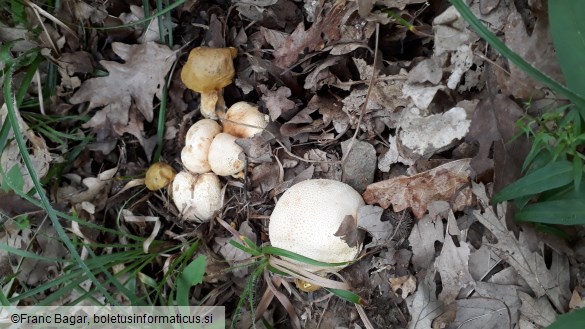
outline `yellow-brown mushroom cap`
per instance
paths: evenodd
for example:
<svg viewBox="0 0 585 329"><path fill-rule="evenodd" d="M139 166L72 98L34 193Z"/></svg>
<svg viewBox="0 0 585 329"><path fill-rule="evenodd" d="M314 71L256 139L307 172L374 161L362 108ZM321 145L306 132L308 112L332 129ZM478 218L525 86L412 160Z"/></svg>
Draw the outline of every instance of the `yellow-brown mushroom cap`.
<svg viewBox="0 0 585 329"><path fill-rule="evenodd" d="M176 174L173 168L169 164L158 162L151 165L147 171L145 177L145 185L149 190L154 191L164 188L172 182Z"/></svg>
<svg viewBox="0 0 585 329"><path fill-rule="evenodd" d="M207 93L213 91L217 91L232 83L235 73L233 61L238 51L233 47L227 48L220 48L198 47L191 50L188 59L181 72L181 79L188 88L194 91L202 93Z"/></svg>

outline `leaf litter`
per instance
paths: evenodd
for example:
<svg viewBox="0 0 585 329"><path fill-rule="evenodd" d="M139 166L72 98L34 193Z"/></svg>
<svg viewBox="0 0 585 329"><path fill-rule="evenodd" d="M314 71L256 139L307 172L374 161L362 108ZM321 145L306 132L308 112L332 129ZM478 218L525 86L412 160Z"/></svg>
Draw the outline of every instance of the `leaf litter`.
<svg viewBox="0 0 585 329"><path fill-rule="evenodd" d="M529 82L516 85L506 70L518 77L520 73L486 48L451 6L442 12L420 0L388 1L235 1L238 18L226 8L196 2L177 7L176 26L161 24L184 32L182 40L193 40L193 45L230 45L238 47L236 83L224 89L227 104L243 100L260 105L272 122L263 134L239 141L249 162L247 180L226 179L225 206L220 216L257 244L268 242L267 222L276 198L296 182L313 178L327 178L345 181L362 193L367 204L341 233L357 244L360 229L368 233L361 260L341 272L356 291L374 306L364 308L369 320L378 327L452 327L495 328L511 326L548 326L558 314L583 303L579 297L585 283L570 284L570 261L561 244L550 238L539 239L529 228L506 229L504 205L488 206L490 193L519 176L525 141L517 140L507 144L517 132L513 124L524 112L507 94L518 98L539 96L543 90ZM57 103L48 107L49 114L81 110L93 117L82 126L97 139L80 153L54 187L53 202L75 210L80 216L94 222L123 210L120 202L136 188L119 182L140 175L151 160L156 143L153 123L171 67L183 52L159 44L158 18L148 24L88 35L90 47L82 47L72 34L59 26L49 29L56 48L42 52L59 66L60 82ZM193 299L202 300L206 291L217 291L212 300L222 305L238 299L251 272L245 265L250 256L227 242L233 237L214 223L194 227L176 220L178 213L168 201L168 192L144 193L123 212L133 219L120 225L149 240L148 251L154 238L175 242L200 237L208 259L203 285L193 290ZM538 12L531 36L517 9L507 2L486 0L472 3L472 11L537 66L555 76L545 22ZM198 99L180 84L176 73L171 77L163 157L177 169L181 167L179 155L186 128L198 118ZM361 327L359 317L339 317L353 310L342 303L332 303L323 291L306 295L282 280L278 286L307 327L328 323L337 327ZM94 4L65 2L75 10L59 13L60 18L101 24L106 19L129 23L144 16L144 8L126 5L115 10ZM39 160L37 174L45 177L48 167L62 158L40 134L33 134L25 122L19 123L28 140L29 152ZM1 240L22 249L33 242L32 231L16 227L12 209L6 234L0 236ZM49 280L60 268L27 264L17 279L32 285ZM15 166L26 173L11 139L2 153L4 173ZM0 35L18 39L15 51L31 48L29 36L1 25ZM50 249L55 258L66 255L54 238L34 241L35 246ZM411 31L380 10L385 5L416 27ZM274 301L263 315L274 326L281 305ZM138 227L135 220L158 219L166 230ZM13 261L5 254L0 254L0 272L13 274ZM376 25L382 30L378 62L374 64L373 47ZM71 232L88 241L100 236L73 226ZM107 76L90 78L98 62L107 72ZM546 52L533 51L544 40ZM132 145L140 145L143 152L136 152ZM245 309L250 324L254 315ZM43 46L52 44L44 35ZM114 42L103 44L105 35Z"/></svg>

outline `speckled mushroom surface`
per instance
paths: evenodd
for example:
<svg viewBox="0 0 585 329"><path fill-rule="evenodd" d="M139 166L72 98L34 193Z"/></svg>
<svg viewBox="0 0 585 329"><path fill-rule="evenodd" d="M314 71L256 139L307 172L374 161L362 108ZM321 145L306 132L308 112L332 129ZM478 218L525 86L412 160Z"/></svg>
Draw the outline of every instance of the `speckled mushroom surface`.
<svg viewBox="0 0 585 329"><path fill-rule="evenodd" d="M339 237L334 235L347 215L351 215L357 218L358 207L365 205L359 193L348 185L338 181L322 179L314 179L301 182L288 189L278 201L270 218L269 227L269 235L272 246L288 250L319 261L334 263L354 260L360 252L361 246L351 247ZM313 272L337 271L342 268L322 268L312 266L302 263L303 268Z"/></svg>
<svg viewBox="0 0 585 329"><path fill-rule="evenodd" d="M186 135L185 141L185 145L181 153L181 160L186 169L193 173L205 173L211 171L211 168L208 161L208 155L210 146L215 136L221 132L221 126L216 121L209 119L202 119L191 126Z"/></svg>
<svg viewBox="0 0 585 329"><path fill-rule="evenodd" d="M239 145L235 143L237 137L231 135L226 133L219 133L214 138L209 148L208 157L208 161L212 171L218 175L223 176L236 175L244 170L246 163L239 155L243 153L243 149Z"/></svg>
<svg viewBox="0 0 585 329"><path fill-rule="evenodd" d="M237 102L230 107L226 113L223 122L223 132L241 138L248 138L260 133L267 126L268 122L267 116L259 111L257 106L255 106L246 102Z"/></svg>
<svg viewBox="0 0 585 329"><path fill-rule="evenodd" d="M173 200L183 219L200 223L209 221L213 216L222 206L221 197L222 186L219 179L214 173L194 174L186 171L182 171L175 176L172 185L172 194Z"/></svg>

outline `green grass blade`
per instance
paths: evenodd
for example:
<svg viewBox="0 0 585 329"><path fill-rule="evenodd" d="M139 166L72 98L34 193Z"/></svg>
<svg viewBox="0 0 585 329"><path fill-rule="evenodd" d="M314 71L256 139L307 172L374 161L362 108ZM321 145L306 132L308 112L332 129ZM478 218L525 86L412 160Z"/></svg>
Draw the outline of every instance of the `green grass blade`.
<svg viewBox="0 0 585 329"><path fill-rule="evenodd" d="M39 197L41 203L52 223L54 228L75 261L81 267L86 270L90 280L98 287L100 291L108 301L115 305L117 302L114 297L109 294L105 287L104 288L92 272L91 273L80 256L60 223L56 214L45 193L35 169L33 165L25 142L20 129L14 106L14 97L12 93L12 71L5 76L3 90L4 97L8 110L8 120L11 126L24 163L30 176ZM12 69L10 63L8 70Z"/></svg>
<svg viewBox="0 0 585 329"><path fill-rule="evenodd" d="M366 303L364 299L363 299L358 295L350 291L346 290L328 288L324 288L324 289L345 300L352 303L362 305L366 305Z"/></svg>
<svg viewBox="0 0 585 329"><path fill-rule="evenodd" d="M558 61L563 72L567 87L582 97L585 97L585 21L582 16L585 12L585 1L581 0L548 1L550 29L552 35Z"/></svg>
<svg viewBox="0 0 585 329"><path fill-rule="evenodd" d="M573 181L573 164L567 161L561 161L557 162L552 162L543 167L532 172L504 188L496 195L492 199L493 204L525 196L534 195L538 193L567 185Z"/></svg>
<svg viewBox="0 0 585 329"><path fill-rule="evenodd" d="M347 265L351 262L346 262L330 263L318 261L301 255L287 250L275 247L270 246L266 246L262 248L262 253L270 255L273 255L287 258L302 262L309 265L318 266L330 267L343 266Z"/></svg>
<svg viewBox="0 0 585 329"><path fill-rule="evenodd" d="M563 199L561 200L544 201L528 205L516 213L516 220L523 221L564 225L572 225L585 224L585 199Z"/></svg>
<svg viewBox="0 0 585 329"><path fill-rule="evenodd" d="M255 257L258 257L262 254L258 250L251 248L245 246L234 240L229 240L229 244Z"/></svg>
<svg viewBox="0 0 585 329"><path fill-rule="evenodd" d="M138 20L127 24L123 24L114 26L104 27L83 27L86 28L100 30L106 30L124 28L128 27L132 27L139 24L151 22L150 21L154 18L161 16L182 5L186 0L177 0L176 2L151 16L146 17L143 19Z"/></svg>
<svg viewBox="0 0 585 329"><path fill-rule="evenodd" d="M581 328L585 328L585 309L578 309L571 312L559 316L553 324L547 327L547 329L568 329Z"/></svg>
<svg viewBox="0 0 585 329"><path fill-rule="evenodd" d="M3 287L0 286L0 305L3 306L10 306L10 303L7 298L5 294L4 295Z"/></svg>
<svg viewBox="0 0 585 329"><path fill-rule="evenodd" d="M487 41L492 47L533 78L546 86L558 94L570 100L574 103L578 105L582 112L585 110L585 98L577 94L559 83L533 66L509 48L479 21L464 2L464 0L451 0L451 2L461 15L478 34L481 37ZM556 0L555 2L563 2L566 0Z"/></svg>
<svg viewBox="0 0 585 329"><path fill-rule="evenodd" d="M0 250L2 250L6 252L20 257L37 260L43 261L54 262L60 262L65 261L67 260L56 258L51 258L39 255L28 251L15 248L12 247L3 243L0 243Z"/></svg>
<svg viewBox="0 0 585 329"><path fill-rule="evenodd" d="M178 306L189 306L189 296L190 288L195 285L202 283L205 271L206 265L206 259L204 255L200 255L187 266L180 275L177 281L177 293L176 298Z"/></svg>

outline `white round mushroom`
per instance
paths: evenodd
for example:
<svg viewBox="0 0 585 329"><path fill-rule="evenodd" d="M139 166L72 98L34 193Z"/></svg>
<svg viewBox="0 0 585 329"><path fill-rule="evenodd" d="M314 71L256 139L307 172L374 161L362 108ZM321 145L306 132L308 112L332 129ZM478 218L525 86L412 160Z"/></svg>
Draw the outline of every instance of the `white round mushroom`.
<svg viewBox="0 0 585 329"><path fill-rule="evenodd" d="M226 133L219 133L214 138L210 146L208 156L208 161L212 171L216 174L222 176L237 175L241 173L245 167L245 160L240 158L240 154L243 154L243 150L239 145L235 143L237 137L231 135Z"/></svg>
<svg viewBox="0 0 585 329"><path fill-rule="evenodd" d="M219 179L214 173L194 174L186 171L182 171L174 177L172 188L172 198L180 213L183 219L199 223L208 222L221 207L221 193L222 187Z"/></svg>
<svg viewBox="0 0 585 329"><path fill-rule="evenodd" d="M221 126L216 121L209 119L202 119L191 126L186 134L185 145L181 153L181 159L185 168L191 172L196 174L210 172L211 168L208 162L208 156L209 148L215 136L221 132Z"/></svg>
<svg viewBox="0 0 585 329"><path fill-rule="evenodd" d="M259 111L257 106L255 106L246 102L237 102L228 109L222 122L224 127L223 132L227 133L240 138L248 138L260 133L267 126L268 122L267 116Z"/></svg>
<svg viewBox="0 0 585 329"><path fill-rule="evenodd" d="M350 215L357 219L358 208L365 204L360 194L347 184L334 180L314 179L304 181L290 187L277 202L269 222L269 238L272 246L291 251L316 260L329 263L348 262L354 260L361 250L361 245L351 246L335 234L346 217ZM339 271L343 266L330 268L314 266L292 260L286 259L301 266L307 270L315 273Z"/></svg>

